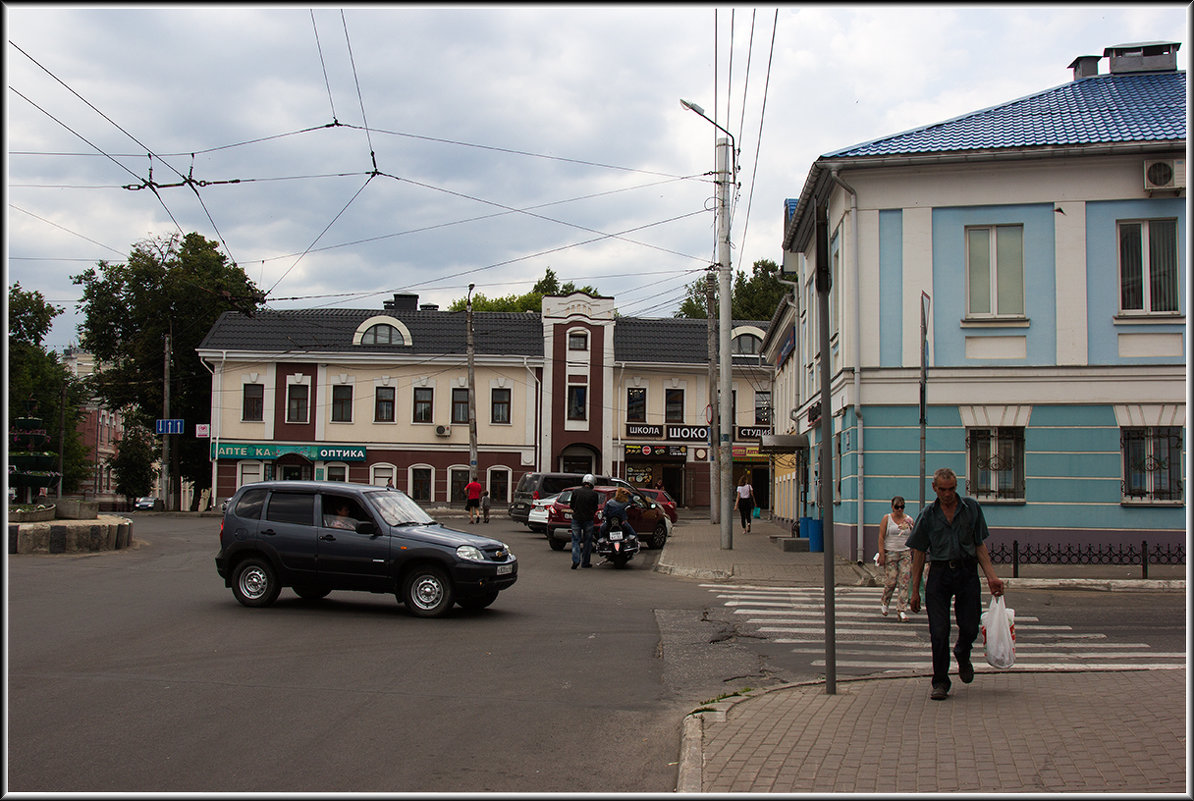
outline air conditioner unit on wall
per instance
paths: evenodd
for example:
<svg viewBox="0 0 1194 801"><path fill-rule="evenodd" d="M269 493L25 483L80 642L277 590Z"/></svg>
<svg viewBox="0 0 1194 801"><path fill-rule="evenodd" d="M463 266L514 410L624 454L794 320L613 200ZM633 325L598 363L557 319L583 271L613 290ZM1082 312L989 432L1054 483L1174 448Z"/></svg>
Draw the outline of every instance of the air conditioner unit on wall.
<svg viewBox="0 0 1194 801"><path fill-rule="evenodd" d="M1185 159L1154 159L1144 161L1144 185L1146 190L1174 190L1186 188Z"/></svg>
<svg viewBox="0 0 1194 801"><path fill-rule="evenodd" d="M449 436L451 432L450 426L444 425L437 425L435 428L435 432L437 436Z"/></svg>

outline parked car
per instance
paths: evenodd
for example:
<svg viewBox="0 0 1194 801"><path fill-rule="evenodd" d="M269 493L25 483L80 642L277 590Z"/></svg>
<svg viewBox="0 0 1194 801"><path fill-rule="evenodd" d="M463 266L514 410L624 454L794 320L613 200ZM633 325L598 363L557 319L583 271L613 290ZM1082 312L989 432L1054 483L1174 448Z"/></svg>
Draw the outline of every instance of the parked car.
<svg viewBox="0 0 1194 801"><path fill-rule="evenodd" d="M660 505L647 498L636 488L630 487L631 501L627 513L628 521L638 534L640 541L655 549L663 548L670 531L670 521ZM573 487L563 491L548 508L547 534L550 547L554 550L564 550L571 542L571 528L572 514L570 504ZM595 524L600 525L602 518L602 507L619 487L612 485L599 485L594 488L599 496L598 511L595 516Z"/></svg>
<svg viewBox="0 0 1194 801"><path fill-rule="evenodd" d="M155 497L138 497L134 504L134 510L154 510L157 505L157 500Z"/></svg>
<svg viewBox="0 0 1194 801"><path fill-rule="evenodd" d="M272 605L283 587L290 587L302 599L319 599L338 589L394 594L412 615L427 617L445 615L455 603L467 609L483 609L517 581L518 561L502 541L451 529L437 523L403 491L382 487L330 481L268 481L242 486L229 501L220 527L220 549L215 558L217 571L240 603L253 608Z"/></svg>
<svg viewBox="0 0 1194 801"><path fill-rule="evenodd" d="M646 497L660 504L673 525L677 522L678 516L677 503L665 490L646 488L639 488L639 491Z"/></svg>
<svg viewBox="0 0 1194 801"><path fill-rule="evenodd" d="M584 473L544 472L524 474L513 492L511 502L508 507L508 513L511 519L522 524L529 524L529 514L534 500L558 494L567 487L580 486ZM624 486L628 489L633 489L632 485L623 480L607 476L595 476L596 483L607 485Z"/></svg>
<svg viewBox="0 0 1194 801"><path fill-rule="evenodd" d="M558 493L542 498L533 499L531 509L528 515L527 524L531 531L538 533L547 533L548 506L558 497Z"/></svg>

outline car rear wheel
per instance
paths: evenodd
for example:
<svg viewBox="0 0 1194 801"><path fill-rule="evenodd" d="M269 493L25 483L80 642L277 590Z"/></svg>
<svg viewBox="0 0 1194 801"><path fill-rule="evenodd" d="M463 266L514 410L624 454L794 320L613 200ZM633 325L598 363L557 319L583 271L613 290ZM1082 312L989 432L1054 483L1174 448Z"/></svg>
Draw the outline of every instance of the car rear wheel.
<svg viewBox="0 0 1194 801"><path fill-rule="evenodd" d="M553 551L560 551L564 550L567 541L554 537L550 532L548 535L549 545Z"/></svg>
<svg viewBox="0 0 1194 801"><path fill-rule="evenodd" d="M667 536L667 525L665 521L661 519L657 524L650 539L650 547L657 550L663 548L666 542Z"/></svg>
<svg viewBox="0 0 1194 801"><path fill-rule="evenodd" d="M233 576L232 589L237 600L242 604L249 607L265 607L270 605L278 598L281 588L272 566L264 559L257 557L250 557L239 563Z"/></svg>
<svg viewBox="0 0 1194 801"><path fill-rule="evenodd" d="M402 587L402 601L410 613L420 617L436 617L447 613L454 601L454 594L447 575L441 568L431 565L416 568L407 575Z"/></svg>
<svg viewBox="0 0 1194 801"><path fill-rule="evenodd" d="M475 596L458 600L457 603L466 610L475 611L483 609L491 605L498 598L498 591L493 591L480 596Z"/></svg>

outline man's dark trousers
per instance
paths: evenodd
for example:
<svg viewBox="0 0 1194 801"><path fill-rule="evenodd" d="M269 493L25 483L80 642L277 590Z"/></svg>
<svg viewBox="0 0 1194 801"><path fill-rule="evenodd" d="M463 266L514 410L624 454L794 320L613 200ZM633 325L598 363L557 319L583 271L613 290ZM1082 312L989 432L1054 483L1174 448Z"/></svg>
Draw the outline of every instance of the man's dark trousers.
<svg viewBox="0 0 1194 801"><path fill-rule="evenodd" d="M594 524L592 520L583 521L574 517L571 523L571 544L572 561L574 565L589 565L593 542Z"/></svg>
<svg viewBox="0 0 1194 801"><path fill-rule="evenodd" d="M930 631L933 669L932 686L950 688L950 600L954 600L955 614L959 632L954 654L960 664L970 660L972 646L979 632L981 601L981 588L976 561L962 560L953 563L938 561L931 562L925 589L925 602Z"/></svg>

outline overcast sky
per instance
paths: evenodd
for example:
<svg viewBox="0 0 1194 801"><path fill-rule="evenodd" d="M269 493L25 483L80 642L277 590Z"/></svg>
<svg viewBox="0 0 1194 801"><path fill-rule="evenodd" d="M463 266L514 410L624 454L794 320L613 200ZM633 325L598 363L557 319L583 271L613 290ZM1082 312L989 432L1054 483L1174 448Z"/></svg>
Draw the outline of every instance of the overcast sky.
<svg viewBox="0 0 1194 801"><path fill-rule="evenodd" d="M1185 5L927 6L727 6L265 6L73 7L6 3L7 280L65 307L45 345L57 351L76 341L76 276L102 259L120 262L136 241L181 231L211 238L265 292L272 308L321 307L377 308L396 291L444 306L474 290L491 297L528 292L550 267L561 280L593 285L627 316L669 317L715 255L714 126L679 105L682 97L700 105L738 140L740 188L733 217L733 266L748 273L756 259L781 260L783 201L798 195L811 165L821 154L1022 97L1069 82L1071 60L1126 42L1179 41L1179 70L1189 63Z"/></svg>

